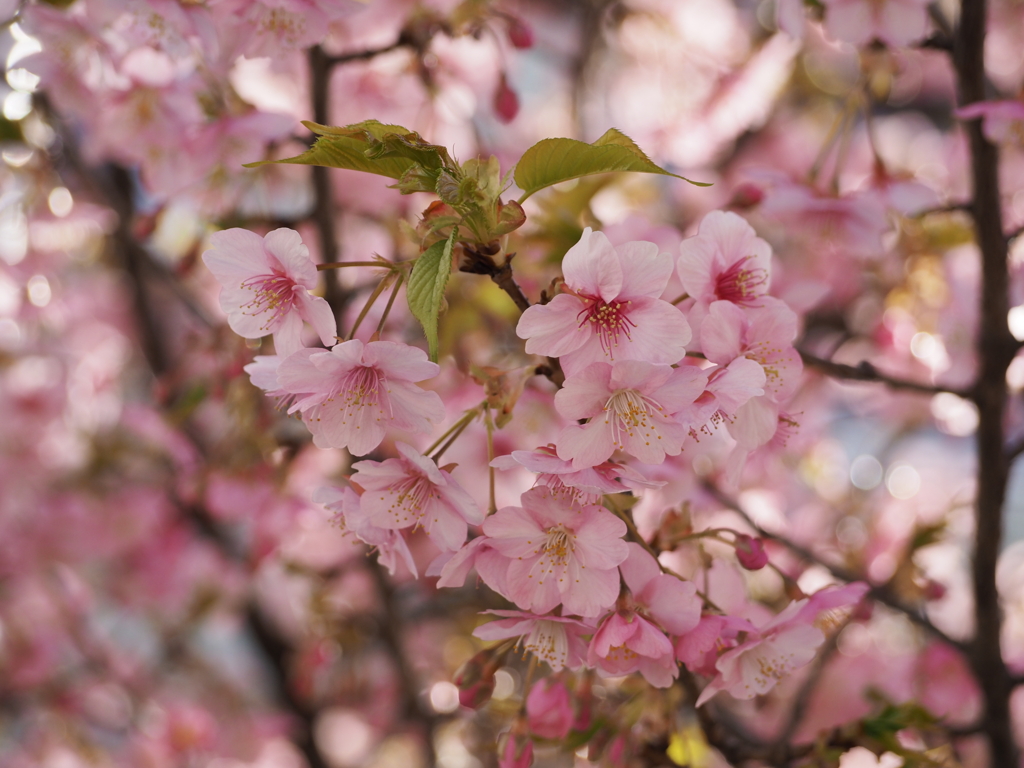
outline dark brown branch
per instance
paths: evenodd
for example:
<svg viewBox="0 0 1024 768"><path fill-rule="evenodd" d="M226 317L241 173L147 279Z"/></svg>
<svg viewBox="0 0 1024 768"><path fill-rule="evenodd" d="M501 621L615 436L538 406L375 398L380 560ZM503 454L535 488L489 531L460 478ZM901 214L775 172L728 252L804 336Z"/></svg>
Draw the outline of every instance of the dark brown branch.
<svg viewBox="0 0 1024 768"><path fill-rule="evenodd" d="M531 305L519 286L514 279L511 265L511 261L515 254L508 254L506 261L501 267L490 273L491 280L500 287L512 300L521 311L528 309Z"/></svg>
<svg viewBox="0 0 1024 768"><path fill-rule="evenodd" d="M334 199L328 168L320 166L311 166L314 191L314 209L312 214L319 241L321 262L332 263L340 261ZM330 124L329 89L332 66L330 58L318 44L309 49L311 104L314 121L321 124ZM325 284L324 297L333 310L339 325L350 296L342 287L336 270L329 270L324 274Z"/></svg>
<svg viewBox="0 0 1024 768"><path fill-rule="evenodd" d="M979 410L979 424L976 435L977 465L976 527L972 567L975 631L969 657L984 698L984 732L988 740L990 764L997 766L1018 765L1020 754L1012 732L1009 699L1012 689L1001 651L1002 612L996 582L996 563L1002 547L1004 506L1010 463L1004 451L1004 424L1007 402L1006 371L1018 347L1007 326L1009 276L1007 262L1007 242L1004 234L998 174L998 150L984 136L979 118L964 122L970 145L973 198L971 208L981 260L980 319L977 342L979 376L973 399ZM987 0L962 2L953 55L961 107L987 99L984 52L987 17Z"/></svg>
<svg viewBox="0 0 1024 768"><path fill-rule="evenodd" d="M833 378L845 380L881 383L892 389L928 394L949 393L965 398L971 398L971 391L910 381L891 376L881 372L870 362L862 361L855 366L835 362L821 358L802 350L797 350L806 366L812 367Z"/></svg>
<svg viewBox="0 0 1024 768"><path fill-rule="evenodd" d="M396 41L388 45L379 48L340 54L332 56L326 56L325 59L328 68L353 62L369 60L381 55L391 52L400 48L412 46L412 41L403 33Z"/></svg>

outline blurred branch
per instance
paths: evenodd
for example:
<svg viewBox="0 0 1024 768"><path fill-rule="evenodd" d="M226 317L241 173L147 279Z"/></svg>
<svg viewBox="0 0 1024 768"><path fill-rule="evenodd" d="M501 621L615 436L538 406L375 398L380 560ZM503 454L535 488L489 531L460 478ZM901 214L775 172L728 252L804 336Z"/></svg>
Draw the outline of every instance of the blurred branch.
<svg viewBox="0 0 1024 768"><path fill-rule="evenodd" d="M417 723L422 727L427 766L432 768L438 763L434 747L434 733L439 719L420 704L421 685L402 645L402 638L406 637L404 616L397 603L397 596L384 567L375 559L369 564L368 568L381 597L384 616L379 628L379 635L394 663L399 680L403 702L403 719Z"/></svg>
<svg viewBox="0 0 1024 768"><path fill-rule="evenodd" d="M393 43L379 48L341 54L330 56L326 56L326 63L329 69L336 66L358 61L366 61L404 47L414 47L414 41L403 32Z"/></svg>
<svg viewBox="0 0 1024 768"><path fill-rule="evenodd" d="M821 358L803 350L797 350L806 366L812 367L833 378L845 380L882 383L893 389L909 391L925 394L951 393L969 400L973 396L969 390L926 384L905 380L882 373L870 362L862 361L855 366L835 362Z"/></svg>

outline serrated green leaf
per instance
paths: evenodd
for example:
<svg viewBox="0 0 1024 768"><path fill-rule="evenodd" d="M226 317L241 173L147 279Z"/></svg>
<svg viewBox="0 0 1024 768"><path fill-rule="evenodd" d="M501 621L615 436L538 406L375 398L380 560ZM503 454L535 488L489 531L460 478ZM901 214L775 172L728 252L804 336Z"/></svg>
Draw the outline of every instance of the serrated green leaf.
<svg viewBox="0 0 1024 768"><path fill-rule="evenodd" d="M420 255L413 268L406 290L407 299L410 310L422 325L428 342L430 360L436 362L438 355L438 317L446 286L451 272L452 254L458 231L455 226L447 240L436 242Z"/></svg>
<svg viewBox="0 0 1024 768"><path fill-rule="evenodd" d="M385 124L372 120L343 127L326 126L306 121L302 123L318 137L313 147L296 157L245 164L245 167L256 167L270 163L313 165L367 172L398 180L402 179L413 167L421 165L416 158L423 149L407 138L411 133L402 126ZM437 177L425 168L424 173ZM384 139L393 137L389 144Z"/></svg>
<svg viewBox="0 0 1024 768"><path fill-rule="evenodd" d="M544 139L527 150L516 165L514 176L515 183L525 192L520 202L541 189L564 181L595 174L619 171L643 172L676 177L698 186L711 186L707 183L696 182L668 171L655 164L630 138L613 127L592 144L568 138Z"/></svg>

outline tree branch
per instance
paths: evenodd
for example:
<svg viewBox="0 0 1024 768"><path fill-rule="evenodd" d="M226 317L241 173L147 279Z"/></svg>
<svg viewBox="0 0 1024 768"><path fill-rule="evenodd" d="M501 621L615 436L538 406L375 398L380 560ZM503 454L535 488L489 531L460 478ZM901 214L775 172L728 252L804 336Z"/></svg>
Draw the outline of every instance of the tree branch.
<svg viewBox="0 0 1024 768"><path fill-rule="evenodd" d="M838 363L818 357L803 350L797 350L806 366L812 367L833 378L845 380L881 383L892 389L910 391L925 394L950 393L969 400L973 396L969 390L921 383L905 380L882 373L870 362L862 361L855 366Z"/></svg>
<svg viewBox="0 0 1024 768"><path fill-rule="evenodd" d="M976 635L968 654L985 702L984 732L988 740L991 764L1001 766L1018 765L1020 756L1012 731L1009 699L1012 689L1001 651L1002 613L996 582L996 567L1003 536L1003 513L1010 463L1004 450L1004 421L1007 402L1006 371L1018 347L1007 326L1010 278L1007 265L1007 241L1004 235L998 173L998 150L983 135L980 118L964 122L970 145L973 198L971 207L981 259L980 319L977 342L979 376L973 399L979 410L979 424L976 434L977 468L976 526L972 567ZM961 107L987 99L983 51L987 19L987 0L963 1L953 54Z"/></svg>
<svg viewBox="0 0 1024 768"><path fill-rule="evenodd" d="M813 552L781 535L770 532L755 523L748 513L738 503L727 496L711 483L704 483L704 488L716 501L741 516L748 525L761 537L778 543L803 560L822 567L829 571L835 578L847 582L862 581L870 585L869 597L905 615L913 622L939 639L964 652L968 650L967 644L950 636L936 626L921 612L905 604L892 590L888 585L874 585L861 575L843 567L826 562Z"/></svg>

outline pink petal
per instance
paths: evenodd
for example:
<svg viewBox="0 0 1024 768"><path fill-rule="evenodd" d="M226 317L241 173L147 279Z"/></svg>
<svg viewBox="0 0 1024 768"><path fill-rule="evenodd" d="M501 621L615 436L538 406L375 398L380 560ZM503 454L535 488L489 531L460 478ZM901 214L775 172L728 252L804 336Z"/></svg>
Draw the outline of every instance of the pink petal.
<svg viewBox="0 0 1024 768"><path fill-rule="evenodd" d="M308 248L303 244L299 233L294 230L286 228L280 228L267 234L263 239L262 246L270 256L278 262L284 273L294 281L308 289L315 287L317 280L317 270L309 256Z"/></svg>
<svg viewBox="0 0 1024 768"><path fill-rule="evenodd" d="M659 298L664 291L672 274L674 265L670 255L660 253L660 249L656 244L643 241L635 241L616 246L615 250L620 262L623 277L618 299L633 299L641 297Z"/></svg>
<svg viewBox="0 0 1024 768"><path fill-rule="evenodd" d="M296 293L299 316L313 327L324 345L330 346L336 343L337 326L333 312L325 299L313 295L303 290Z"/></svg>
<svg viewBox="0 0 1024 768"><path fill-rule="evenodd" d="M612 373L612 366L606 363L594 363L583 370L568 377L563 386L555 395L555 406L560 415L569 420L574 420L591 417L601 413L612 392L610 381Z"/></svg>
<svg viewBox="0 0 1024 768"><path fill-rule="evenodd" d="M366 365L377 367L390 379L398 379L406 381L417 382L434 377L440 372L440 366L428 360L425 352L419 348L396 342L379 341L366 344L363 359Z"/></svg>
<svg viewBox="0 0 1024 768"><path fill-rule="evenodd" d="M715 301L709 306L707 315L700 328L701 348L707 358L720 365L727 365L741 355L743 333L746 317L744 311L729 301Z"/></svg>
<svg viewBox="0 0 1024 768"><path fill-rule="evenodd" d="M303 326L302 320L298 313L290 311L282 317L273 330L275 349L278 355L285 357L303 348L301 340L301 334Z"/></svg>
<svg viewBox="0 0 1024 768"><path fill-rule="evenodd" d="M570 425L564 428L557 441L557 448L560 458L573 461L573 468L580 469L592 467L607 461L615 450L610 423L604 417L598 416L585 425Z"/></svg>
<svg viewBox="0 0 1024 768"><path fill-rule="evenodd" d="M599 296L606 301L610 301L619 295L623 282L623 270L617 255L606 235L586 227L578 243L569 249L562 261L562 270L566 284L575 291L592 296Z"/></svg>
<svg viewBox="0 0 1024 768"><path fill-rule="evenodd" d="M668 632L675 635L685 634L696 628L700 621L702 602L696 595L696 586L691 582L685 582L669 574L660 574L651 581L643 592L643 600L651 616Z"/></svg>
<svg viewBox="0 0 1024 768"><path fill-rule="evenodd" d="M580 513L584 518L583 523L576 528L576 557L588 570L601 570L614 569L628 557L629 550L622 538L627 530L624 522L607 510L596 506L588 506Z"/></svg>
<svg viewBox="0 0 1024 768"><path fill-rule="evenodd" d="M525 347L527 353L560 357L581 348L593 334L589 327L581 327L579 316L584 304L576 297L566 294L558 294L547 305L533 305L524 312L517 325L516 332L519 338L528 340Z"/></svg>
<svg viewBox="0 0 1024 768"><path fill-rule="evenodd" d="M662 574L659 564L641 545L633 542L627 542L629 553L627 559L618 566L623 579L634 596L638 596L649 582Z"/></svg>
<svg viewBox="0 0 1024 768"><path fill-rule="evenodd" d="M562 601L567 612L585 617L597 617L614 604L620 592L620 582L617 570L594 570L589 567L583 568L577 559L570 560L567 577L569 583L562 596Z"/></svg>

